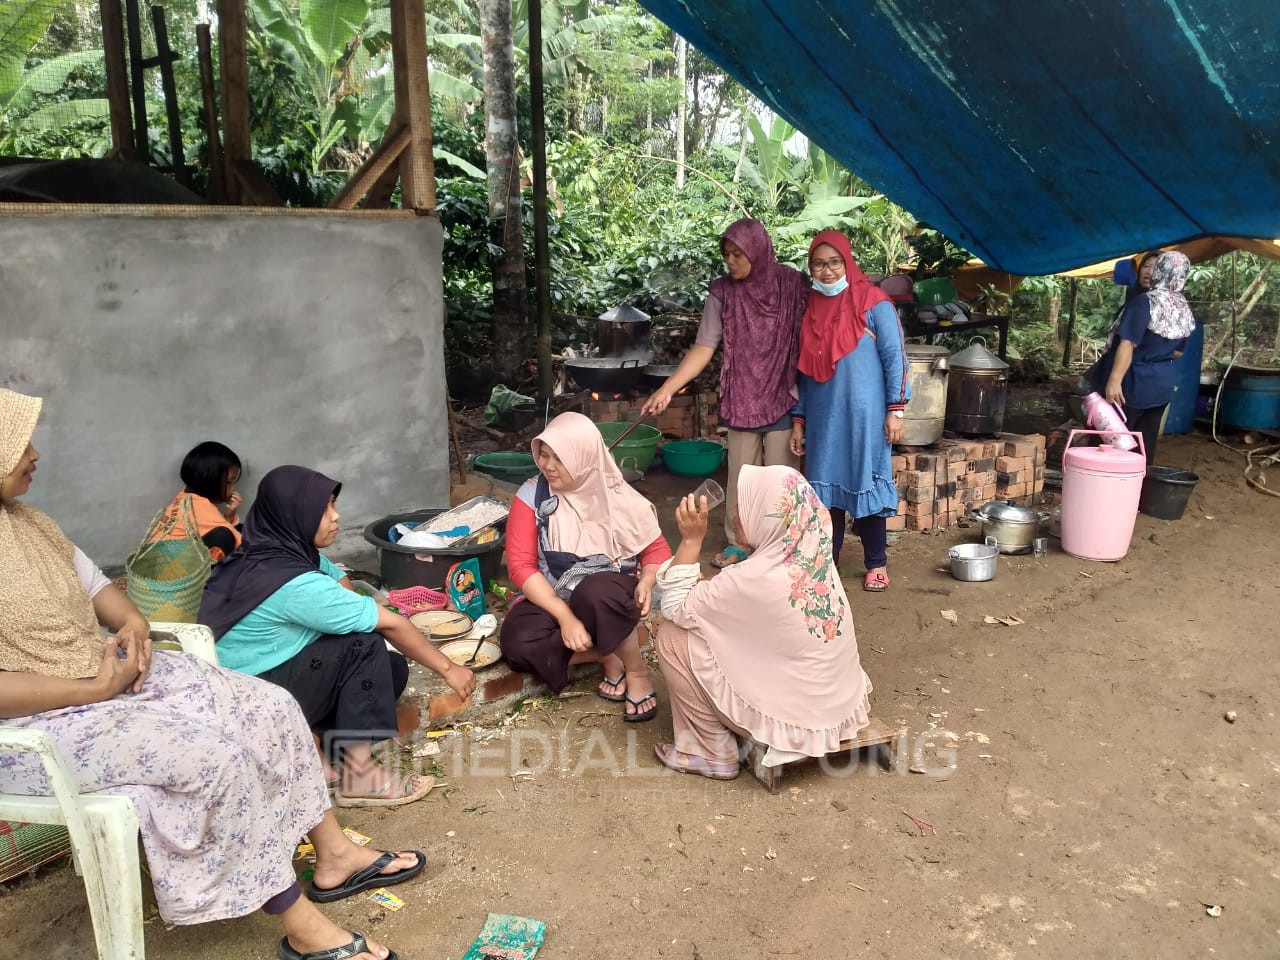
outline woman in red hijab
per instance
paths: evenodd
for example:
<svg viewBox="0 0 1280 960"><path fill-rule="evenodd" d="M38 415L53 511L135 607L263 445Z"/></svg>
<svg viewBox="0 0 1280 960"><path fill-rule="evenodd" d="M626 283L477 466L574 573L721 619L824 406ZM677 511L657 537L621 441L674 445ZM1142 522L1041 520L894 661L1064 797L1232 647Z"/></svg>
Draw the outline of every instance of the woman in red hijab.
<svg viewBox="0 0 1280 960"><path fill-rule="evenodd" d="M813 238L808 259L812 285L801 328L798 384L799 400L793 411L792 452L805 458L805 474L823 504L830 510L833 526L833 554L838 565L847 515L851 516L862 545L866 571L863 589L879 593L888 588L886 518L896 514L899 500L891 465L891 444L902 439L904 408L910 397L904 340L897 313L887 296L871 283L855 263L848 239L839 231L824 231Z"/></svg>

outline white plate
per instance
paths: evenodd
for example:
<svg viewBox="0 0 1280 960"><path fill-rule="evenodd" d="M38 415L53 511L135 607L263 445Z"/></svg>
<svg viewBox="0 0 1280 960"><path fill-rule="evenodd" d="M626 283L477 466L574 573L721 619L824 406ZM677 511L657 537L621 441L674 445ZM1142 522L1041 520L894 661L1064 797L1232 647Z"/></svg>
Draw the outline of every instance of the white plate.
<svg viewBox="0 0 1280 960"><path fill-rule="evenodd" d="M457 611L449 610L438 610L418 613L409 618L411 623L430 640L435 643L466 637L473 629L475 623L467 616Z"/></svg>
<svg viewBox="0 0 1280 960"><path fill-rule="evenodd" d="M442 653L455 663L466 666L466 662L476 650L477 644L476 639L452 640L441 644L439 648ZM468 669L479 670L489 668L502 660L500 644L492 640L479 641L480 647L476 661Z"/></svg>

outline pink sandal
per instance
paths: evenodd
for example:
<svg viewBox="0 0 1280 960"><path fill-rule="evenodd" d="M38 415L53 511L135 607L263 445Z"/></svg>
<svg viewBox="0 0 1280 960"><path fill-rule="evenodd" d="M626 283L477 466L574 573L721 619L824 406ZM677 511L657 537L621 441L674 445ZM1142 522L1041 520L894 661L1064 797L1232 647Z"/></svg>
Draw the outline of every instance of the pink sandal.
<svg viewBox="0 0 1280 960"><path fill-rule="evenodd" d="M655 744L655 754L663 765L678 772L698 775L717 780L733 780L739 775L740 767L738 763L717 762L692 754L681 753L670 743Z"/></svg>
<svg viewBox="0 0 1280 960"><path fill-rule="evenodd" d="M887 575L883 573L867 573L864 579L863 588L867 592L885 592L889 586L890 581Z"/></svg>

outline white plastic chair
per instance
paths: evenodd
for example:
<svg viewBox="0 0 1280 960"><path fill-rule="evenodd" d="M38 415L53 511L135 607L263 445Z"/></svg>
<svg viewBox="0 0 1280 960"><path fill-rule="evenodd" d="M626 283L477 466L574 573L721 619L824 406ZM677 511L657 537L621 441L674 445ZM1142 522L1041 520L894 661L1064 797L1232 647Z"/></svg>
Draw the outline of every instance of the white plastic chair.
<svg viewBox="0 0 1280 960"><path fill-rule="evenodd" d="M84 877L99 960L144 960L144 942L137 816L128 797L104 794L80 794L51 737L45 732L0 725L0 752L36 754L43 764L53 796L28 796L0 793L0 819L22 822L65 825L70 835L76 872ZM174 634L184 651L217 665L213 633L200 624L152 622L152 632Z"/></svg>

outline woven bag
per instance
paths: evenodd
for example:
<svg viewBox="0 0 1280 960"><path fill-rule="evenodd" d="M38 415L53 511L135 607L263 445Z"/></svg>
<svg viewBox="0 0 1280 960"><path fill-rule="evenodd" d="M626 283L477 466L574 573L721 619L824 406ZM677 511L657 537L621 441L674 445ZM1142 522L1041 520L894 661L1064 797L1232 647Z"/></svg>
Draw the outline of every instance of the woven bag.
<svg viewBox="0 0 1280 960"><path fill-rule="evenodd" d="M156 514L140 546L127 560L127 596L149 621L196 622L205 584L211 572L212 555L198 534L189 496L181 501L181 507L172 518L166 517L167 507ZM167 539L180 523L187 535L180 539Z"/></svg>

